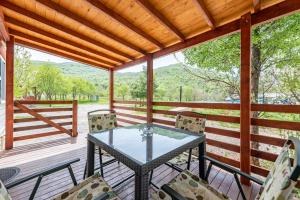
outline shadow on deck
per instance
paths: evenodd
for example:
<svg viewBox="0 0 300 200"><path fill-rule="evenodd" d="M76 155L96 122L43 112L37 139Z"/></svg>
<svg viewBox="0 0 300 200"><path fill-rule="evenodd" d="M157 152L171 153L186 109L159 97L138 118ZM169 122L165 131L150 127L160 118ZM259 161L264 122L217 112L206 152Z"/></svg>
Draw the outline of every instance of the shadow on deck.
<svg viewBox="0 0 300 200"><path fill-rule="evenodd" d="M19 147L7 152L1 152L0 167L12 166L16 166L20 168L22 172L16 177L19 178L32 173L53 164L73 158L81 158L80 162L73 164L73 170L78 181L82 181L83 172L86 159L86 147L82 147L66 151L62 149L68 149L67 145L73 143L68 139L61 139L50 142L47 142L43 144L39 143L36 147L34 144L32 147L28 146ZM67 170L64 170L44 178L35 198L40 200L49 199L66 190L72 186L72 182ZM232 175L225 172L217 168L213 168L210 175L209 180L212 186L233 199L241 199L238 188ZM105 179L109 184L113 185L122 179L133 173L131 170L122 164L115 163L104 168ZM178 174L178 172L164 165L156 169L153 176L153 182L159 186L160 186L168 182ZM28 199L36 180L33 180L11 189L9 191L14 200L21 200ZM134 177L117 188L116 191L121 199L134 199ZM254 199L259 189L259 185L254 184L250 187L244 186L247 198ZM194 173L198 175L197 163L193 163L191 168ZM150 193L155 191L154 187L149 187ZM21 157L26 162L20 162ZM96 164L98 165L98 159L96 159ZM33 152L41 152L38 154ZM38 157L42 154L41 158Z"/></svg>

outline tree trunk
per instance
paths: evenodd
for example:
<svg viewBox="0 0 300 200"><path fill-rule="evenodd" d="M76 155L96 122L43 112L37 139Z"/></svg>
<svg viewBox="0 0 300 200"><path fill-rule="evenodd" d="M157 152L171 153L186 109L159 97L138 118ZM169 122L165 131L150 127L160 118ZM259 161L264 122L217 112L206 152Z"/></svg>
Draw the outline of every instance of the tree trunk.
<svg viewBox="0 0 300 200"><path fill-rule="evenodd" d="M252 103L258 103L259 86L261 69L261 55L260 48L258 44L252 44L252 52L251 77L251 89ZM257 126L251 126L251 133L254 134L259 134L259 127ZM254 149L258 150L259 148L259 143L257 142L251 142L251 146L253 150ZM252 164L257 165L255 166L260 166L260 163L258 158L252 157ZM252 112L252 118L258 118L259 116L259 112L255 111L257 112Z"/></svg>

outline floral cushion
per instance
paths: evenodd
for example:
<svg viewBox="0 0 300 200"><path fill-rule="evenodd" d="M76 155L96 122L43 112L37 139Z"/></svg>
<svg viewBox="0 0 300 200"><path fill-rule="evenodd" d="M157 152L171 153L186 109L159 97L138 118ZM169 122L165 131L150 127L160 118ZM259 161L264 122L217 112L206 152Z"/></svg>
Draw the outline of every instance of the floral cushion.
<svg viewBox="0 0 300 200"><path fill-rule="evenodd" d="M182 196L189 200L223 200L230 199L210 186L206 182L202 180L197 176L186 170L178 175L176 178L171 181L168 185L170 187L177 192ZM152 195L154 199L160 200L162 199L167 200L171 199L170 196L161 190L157 193L158 194Z"/></svg>
<svg viewBox="0 0 300 200"><path fill-rule="evenodd" d="M289 146L285 146L277 158L264 183L259 194L257 195L256 199L259 200L266 200L270 199L279 200L285 200L290 199L290 196L296 184L297 183L289 179L290 176L292 171L290 159L289 154Z"/></svg>
<svg viewBox="0 0 300 200"><path fill-rule="evenodd" d="M89 132L92 133L96 133L103 130L112 129L116 127L117 125L116 114L112 113L107 113L109 114L96 114L90 115L88 116L89 128Z"/></svg>
<svg viewBox="0 0 300 200"><path fill-rule="evenodd" d="M180 165L185 164L188 162L188 158L189 154L186 152L183 153L178 156L177 156L169 161L169 163L176 165ZM192 155L191 159L192 163L193 161L197 161L198 160L196 156Z"/></svg>
<svg viewBox="0 0 300 200"><path fill-rule="evenodd" d="M11 200L11 198L7 190L1 180L0 181L0 200Z"/></svg>
<svg viewBox="0 0 300 200"><path fill-rule="evenodd" d="M151 193L152 199L155 200L172 200L172 197L162 190L160 190L157 192Z"/></svg>
<svg viewBox="0 0 300 200"><path fill-rule="evenodd" d="M96 174L88 178L79 184L68 191L63 193L54 199L55 200L94 200L100 196L104 193L108 193L109 197L108 199L113 200L120 200L112 189L103 179L100 175L99 173Z"/></svg>
<svg viewBox="0 0 300 200"><path fill-rule="evenodd" d="M176 122L175 127L178 128L182 129L187 130L194 133L200 133L204 132L205 128L205 123L206 119L202 118L197 118L193 117L183 116L179 114L178 114L176 118Z"/></svg>

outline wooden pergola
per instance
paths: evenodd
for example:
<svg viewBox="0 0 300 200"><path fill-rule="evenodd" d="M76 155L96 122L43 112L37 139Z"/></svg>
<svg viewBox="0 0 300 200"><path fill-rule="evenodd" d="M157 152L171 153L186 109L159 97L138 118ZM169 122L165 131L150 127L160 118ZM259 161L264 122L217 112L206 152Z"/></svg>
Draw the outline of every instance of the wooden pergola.
<svg viewBox="0 0 300 200"><path fill-rule="evenodd" d="M250 128L255 122L251 121L251 111L264 110L273 111L277 109L283 112L300 112L300 107L295 107L259 105L251 105L250 92L251 68L251 30L254 26L300 10L300 0L233 0L229 1L221 0L116 0L76 0L71 2L67 0L0 0L0 17L1 54L6 61L6 149L13 148L14 98L13 93L14 45L17 44L67 58L109 71L110 83L110 108L118 108L113 104L119 102L114 100L114 71L145 62L147 63L147 98L146 121L150 123L154 122L159 123L165 121L153 118L153 105L177 105L176 102L166 103L153 102L153 59L161 57L225 35L241 31L241 74L240 78L241 94L241 103L235 105L221 104L179 104L192 107L199 106L207 108L240 110L240 118L221 118L225 120L240 124L240 131L237 136L233 131L223 131L216 129L209 130L221 135L231 135L240 139L240 147L224 145L223 148L240 152L240 162L233 162L229 159L218 157L222 161L229 163L248 173L253 172L264 176L267 171L251 166L250 159L253 154L250 145L251 140L264 141L277 145L281 145L283 141L265 137L258 138L251 135ZM256 155L274 160L274 156L266 152L260 153L256 151ZM277 122L266 122L269 126ZM164 124L172 125L171 121ZM256 125L262 122L255 121Z"/></svg>

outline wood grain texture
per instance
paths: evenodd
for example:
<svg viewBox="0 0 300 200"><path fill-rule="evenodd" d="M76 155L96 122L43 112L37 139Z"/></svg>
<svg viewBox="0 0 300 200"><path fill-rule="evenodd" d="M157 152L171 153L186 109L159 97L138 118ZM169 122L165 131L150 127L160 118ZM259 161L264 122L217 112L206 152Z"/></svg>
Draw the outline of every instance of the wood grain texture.
<svg viewBox="0 0 300 200"><path fill-rule="evenodd" d="M241 91L240 106L240 134L241 132L240 139L240 169L244 172L249 174L251 170L250 167L250 135L251 117L250 112L251 114L251 88L250 90L251 84L250 85L251 77L251 14L249 13L241 16L241 51L240 84ZM242 178L241 177L241 181L245 184L250 184L249 180Z"/></svg>
<svg viewBox="0 0 300 200"><path fill-rule="evenodd" d="M7 41L10 39L9 34L9 32L5 24L3 10L0 6L0 40Z"/></svg>
<svg viewBox="0 0 300 200"><path fill-rule="evenodd" d="M5 101L6 101L5 108L5 132L6 130L5 137L5 148L6 150L14 148L13 147L13 125L14 105L14 45L15 43L14 36L10 36L10 40L6 43L6 87L5 92L6 90Z"/></svg>
<svg viewBox="0 0 300 200"><path fill-rule="evenodd" d="M211 29L214 29L216 25L215 26L215 21L208 10L203 0L193 0L193 1L195 5L198 9L201 14Z"/></svg>
<svg viewBox="0 0 300 200"><path fill-rule="evenodd" d="M154 79L153 78L153 58L152 54L149 54L147 57L147 123L152 123L153 113L153 83Z"/></svg>

